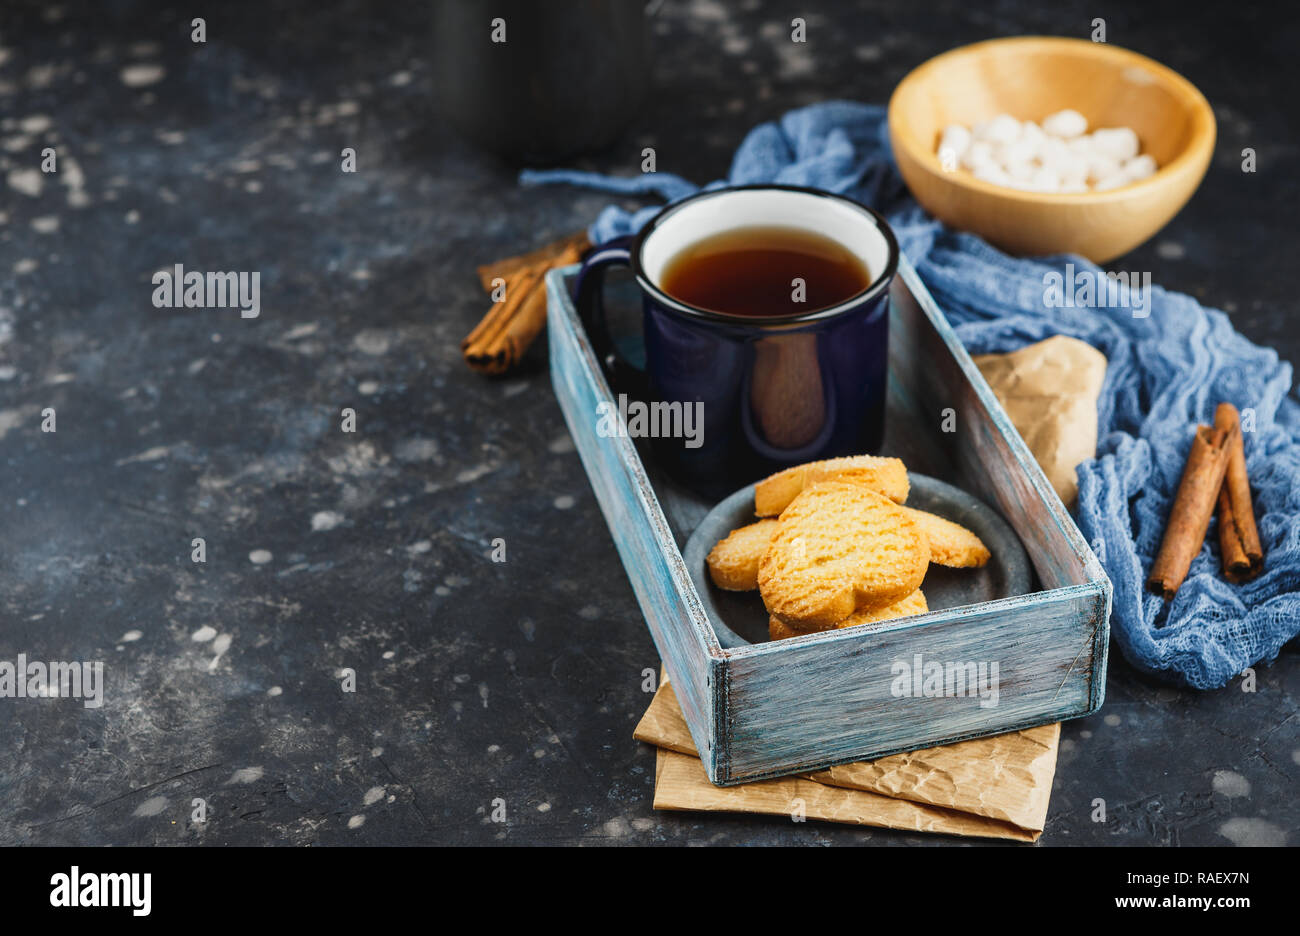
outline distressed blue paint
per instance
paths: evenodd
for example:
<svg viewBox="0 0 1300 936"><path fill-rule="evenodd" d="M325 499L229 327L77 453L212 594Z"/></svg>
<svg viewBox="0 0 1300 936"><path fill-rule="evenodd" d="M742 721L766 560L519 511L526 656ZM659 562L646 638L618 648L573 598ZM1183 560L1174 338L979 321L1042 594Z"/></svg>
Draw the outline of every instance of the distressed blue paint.
<svg viewBox="0 0 1300 936"><path fill-rule="evenodd" d="M556 394L657 648L671 679L707 773L715 784L729 785L1078 717L1093 712L1103 704L1111 593L1109 581L1019 435L911 267L902 262L891 300L890 419L907 427L908 449L950 466L947 478L997 506L1025 544L1044 591L891 622L733 649L721 648L699 601L658 496L631 440L597 436L596 403L613 398L570 302L566 283L576 267L548 274L550 356ZM983 709L975 698L900 698L891 693L894 663L910 661L916 652L936 662L999 662L998 706ZM938 431L947 408L953 409L954 432Z"/></svg>

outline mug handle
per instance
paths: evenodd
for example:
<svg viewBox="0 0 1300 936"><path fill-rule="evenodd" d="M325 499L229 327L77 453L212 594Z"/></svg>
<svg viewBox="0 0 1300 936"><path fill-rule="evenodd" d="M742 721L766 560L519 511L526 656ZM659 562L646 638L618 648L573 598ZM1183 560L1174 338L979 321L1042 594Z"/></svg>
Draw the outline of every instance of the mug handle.
<svg viewBox="0 0 1300 936"><path fill-rule="evenodd" d="M618 349L608 330L603 299L603 289L607 270L614 265L630 266L632 236L623 236L602 244L585 258L574 288L574 303L584 329L613 392L623 392L636 399L644 399L648 390L645 371L631 364Z"/></svg>

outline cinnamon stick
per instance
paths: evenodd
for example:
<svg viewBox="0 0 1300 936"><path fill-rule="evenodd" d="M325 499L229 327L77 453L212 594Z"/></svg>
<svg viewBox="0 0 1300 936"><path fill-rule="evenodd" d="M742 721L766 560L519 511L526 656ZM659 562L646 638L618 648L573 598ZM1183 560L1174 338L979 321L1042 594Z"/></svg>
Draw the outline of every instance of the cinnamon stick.
<svg viewBox="0 0 1300 936"><path fill-rule="evenodd" d="M507 336L518 311L524 304L530 293L540 280L542 270L537 267L527 267L507 277L505 284L505 296L502 302L496 302L480 322L462 342L461 349L467 363L473 368L485 373L496 374L504 372L513 362L508 359Z"/></svg>
<svg viewBox="0 0 1300 936"><path fill-rule="evenodd" d="M1229 457L1224 479L1218 497L1219 535L1224 573L1230 580L1238 582L1251 578L1262 569L1264 555L1255 520L1244 454L1244 446L1237 409L1231 403L1221 403L1216 410L1215 427L1238 429L1235 440L1229 447Z"/></svg>
<svg viewBox="0 0 1300 936"><path fill-rule="evenodd" d="M1187 576L1192 561L1201 549L1227 468L1231 447L1240 435L1239 426L1233 425L1228 427L1200 425L1197 429L1168 521L1161 546L1148 578L1148 586L1168 599L1173 597Z"/></svg>
<svg viewBox="0 0 1300 936"><path fill-rule="evenodd" d="M479 280L485 291L492 292L498 277L505 282L505 298L494 305L461 344L462 354L471 368L486 374L502 374L517 363L545 324L546 308L545 274L552 268L576 262L589 244L584 231L546 245L527 254L478 267Z"/></svg>
<svg viewBox="0 0 1300 936"><path fill-rule="evenodd" d="M482 287L486 291L491 292L492 282L497 277L506 278L522 269L544 263L548 264L547 269L574 262L590 244L585 231L580 231L554 241L526 254L499 260L492 263L479 266L477 270ZM555 262L569 256L574 259Z"/></svg>

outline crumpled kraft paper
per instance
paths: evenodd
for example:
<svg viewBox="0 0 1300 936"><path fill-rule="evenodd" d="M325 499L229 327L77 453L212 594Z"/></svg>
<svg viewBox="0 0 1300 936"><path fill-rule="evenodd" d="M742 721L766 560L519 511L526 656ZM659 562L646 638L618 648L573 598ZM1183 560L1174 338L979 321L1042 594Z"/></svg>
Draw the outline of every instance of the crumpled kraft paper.
<svg viewBox="0 0 1300 936"><path fill-rule="evenodd" d="M1059 724L835 767L805 775L753 782L731 787L716 787L707 778L670 684L663 682L635 731L633 737L658 746L654 808L669 810L749 812L806 818L905 830L1035 841L1043 829L1057 756Z"/></svg>
<svg viewBox="0 0 1300 936"><path fill-rule="evenodd" d="M1105 355L1084 341L1059 335L1012 352L977 356L973 359L1065 505L1070 506L1077 496L1076 465L1095 456L1098 429L1096 405L1107 367Z"/></svg>
<svg viewBox="0 0 1300 936"><path fill-rule="evenodd" d="M1044 827L1059 745L1060 725L1056 724L840 766L804 775L717 788L708 780L666 675L633 737L657 746L655 809L763 813L913 831L1035 841ZM1063 501L1069 505L1077 495L1076 465L1095 454L1097 428L1096 401L1105 375L1106 357L1086 343L1062 335L1007 354L982 355L974 359Z"/></svg>

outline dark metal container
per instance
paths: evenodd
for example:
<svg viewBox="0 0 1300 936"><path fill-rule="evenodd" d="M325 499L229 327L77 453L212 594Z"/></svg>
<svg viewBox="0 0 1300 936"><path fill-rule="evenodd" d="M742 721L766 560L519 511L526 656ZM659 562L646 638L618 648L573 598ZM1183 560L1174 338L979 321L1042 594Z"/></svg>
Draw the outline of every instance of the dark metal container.
<svg viewBox="0 0 1300 936"><path fill-rule="evenodd" d="M509 160L529 164L547 164L612 143L644 100L649 76L648 8L633 0L433 0L433 90L441 113L459 133L478 145Z"/></svg>

